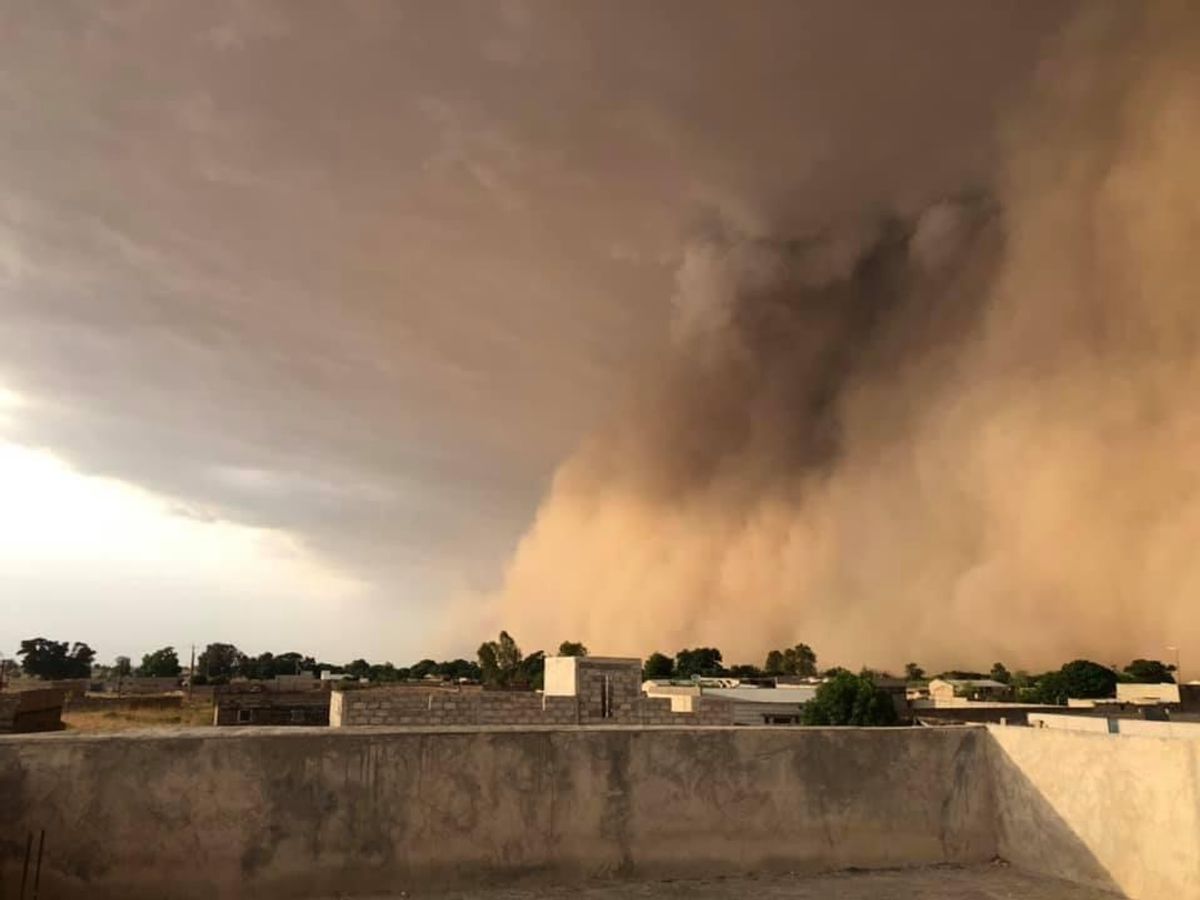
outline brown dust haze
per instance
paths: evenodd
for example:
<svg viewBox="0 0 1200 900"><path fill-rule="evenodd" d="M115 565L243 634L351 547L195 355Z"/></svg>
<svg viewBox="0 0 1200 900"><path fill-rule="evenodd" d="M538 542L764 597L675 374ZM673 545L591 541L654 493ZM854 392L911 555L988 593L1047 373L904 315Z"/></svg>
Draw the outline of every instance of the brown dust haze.
<svg viewBox="0 0 1200 900"><path fill-rule="evenodd" d="M1023 114L1003 123L1008 158L986 191L947 199L914 216L876 216L835 224L817 234L747 234L719 220L698 228L677 273L670 347L654 370L642 374L621 411L560 467L531 529L522 540L494 609L497 620L532 646L582 638L597 652L642 654L700 643L721 646L728 661L759 661L768 648L806 640L827 664L899 666L913 658L928 666L979 665L1052 666L1080 654L1116 664L1135 656L1169 657L1169 645L1200 650L1200 360L1197 355L1200 270L1200 16L1187 4L1125 5L1078 21L1042 66Z"/></svg>

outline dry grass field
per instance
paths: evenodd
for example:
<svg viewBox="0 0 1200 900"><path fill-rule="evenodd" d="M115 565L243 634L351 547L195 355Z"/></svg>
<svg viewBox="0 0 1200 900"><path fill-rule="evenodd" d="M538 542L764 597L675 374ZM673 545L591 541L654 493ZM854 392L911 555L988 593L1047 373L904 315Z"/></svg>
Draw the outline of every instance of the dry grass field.
<svg viewBox="0 0 1200 900"><path fill-rule="evenodd" d="M84 733L105 733L153 728L166 729L212 725L213 709L210 701L206 700L174 709L151 709L64 711L62 718L66 730Z"/></svg>

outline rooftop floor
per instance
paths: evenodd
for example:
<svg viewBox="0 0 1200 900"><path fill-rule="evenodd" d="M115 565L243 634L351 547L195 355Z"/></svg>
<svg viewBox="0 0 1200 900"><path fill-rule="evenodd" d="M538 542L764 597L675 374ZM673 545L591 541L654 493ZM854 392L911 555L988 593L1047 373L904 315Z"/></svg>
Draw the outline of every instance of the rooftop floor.
<svg viewBox="0 0 1200 900"><path fill-rule="evenodd" d="M1002 863L971 867L945 866L877 871L849 871L818 875L771 875L660 881L627 881L569 887L549 887L462 891L434 895L418 892L372 898L378 900L435 896L440 900L561 900L576 898L583 900L633 900L637 898L686 898L690 900L858 900L1111 900L1119 895L1055 879L1027 874Z"/></svg>

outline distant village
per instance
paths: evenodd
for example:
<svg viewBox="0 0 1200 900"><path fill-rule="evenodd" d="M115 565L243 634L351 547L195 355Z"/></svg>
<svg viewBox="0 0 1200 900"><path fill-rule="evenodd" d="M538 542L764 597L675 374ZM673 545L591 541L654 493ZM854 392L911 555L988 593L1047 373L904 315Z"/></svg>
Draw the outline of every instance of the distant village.
<svg viewBox="0 0 1200 900"><path fill-rule="evenodd" d="M249 656L230 643L211 643L183 663L173 646L145 654L138 666L125 656L99 666L89 645L34 638L22 642L17 658L0 660L0 733L74 729L103 731L152 726L310 726L314 727L621 724L653 726L921 726L987 723L1125 733L1200 728L1200 682L1178 683L1178 664L1139 658L1120 668L1079 658L1049 672L1032 674L995 663L986 671L946 671L930 675L918 663L908 663L903 673L819 667L816 652L805 643L767 653L762 665L725 665L719 648L686 648L671 656L657 652L644 659L594 656L581 642L563 641L556 654L523 653L511 635L505 632L480 646L475 660L421 661L407 668L356 660L346 665L327 664L297 652Z"/></svg>

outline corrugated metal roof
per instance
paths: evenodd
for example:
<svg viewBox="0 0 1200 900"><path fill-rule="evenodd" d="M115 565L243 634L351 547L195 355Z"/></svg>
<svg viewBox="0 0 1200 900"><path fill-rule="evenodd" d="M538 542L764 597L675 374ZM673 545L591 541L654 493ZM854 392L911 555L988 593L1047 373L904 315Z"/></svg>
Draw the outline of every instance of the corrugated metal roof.
<svg viewBox="0 0 1200 900"><path fill-rule="evenodd" d="M702 688L702 695L725 698L740 702L786 704L804 704L815 697L818 685L799 685L795 686L770 688L745 687L725 688Z"/></svg>

